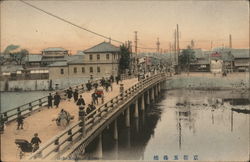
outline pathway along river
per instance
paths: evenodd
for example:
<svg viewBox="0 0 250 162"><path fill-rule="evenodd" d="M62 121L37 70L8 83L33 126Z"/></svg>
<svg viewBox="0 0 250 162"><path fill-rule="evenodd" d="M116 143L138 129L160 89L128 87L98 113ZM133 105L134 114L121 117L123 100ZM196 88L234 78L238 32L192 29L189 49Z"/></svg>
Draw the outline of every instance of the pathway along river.
<svg viewBox="0 0 250 162"><path fill-rule="evenodd" d="M103 159L108 160L114 159L125 160L196 160L216 160L231 161L248 160L249 134L249 114L232 111L232 108L243 109L249 109L249 91L245 92L219 91L174 90L164 92L162 98L153 106L147 107L145 114L140 111L140 117L137 121L133 118L131 128L125 128L124 119L121 115L118 121L119 127L119 140L117 142L112 139L112 126L103 132ZM94 159L95 149L97 141L93 141L86 149L85 159Z"/></svg>

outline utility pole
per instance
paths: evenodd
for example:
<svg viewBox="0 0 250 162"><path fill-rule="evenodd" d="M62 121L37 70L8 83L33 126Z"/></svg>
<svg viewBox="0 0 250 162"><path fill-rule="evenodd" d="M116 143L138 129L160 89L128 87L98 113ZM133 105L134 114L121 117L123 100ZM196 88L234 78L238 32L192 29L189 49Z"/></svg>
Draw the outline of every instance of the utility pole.
<svg viewBox="0 0 250 162"><path fill-rule="evenodd" d="M229 38L229 48L232 48L232 38L230 33Z"/></svg>
<svg viewBox="0 0 250 162"><path fill-rule="evenodd" d="M176 35L177 39L176 42L177 40L176 46L177 44L177 55L178 59L177 57L178 62L177 60L178 64L178 74L180 71L179 58L180 53L179 44L179 27L177 23L177 26L176 33L177 31Z"/></svg>
<svg viewBox="0 0 250 162"><path fill-rule="evenodd" d="M211 50L212 52L213 45L213 41L211 41Z"/></svg>
<svg viewBox="0 0 250 162"><path fill-rule="evenodd" d="M161 52L160 51L160 45L159 38L157 38L157 44L156 42L157 48L157 53Z"/></svg>
<svg viewBox="0 0 250 162"><path fill-rule="evenodd" d="M137 31L133 32L135 33L135 42L134 40L135 44L135 54L137 54L137 46L138 40L137 35Z"/></svg>
<svg viewBox="0 0 250 162"><path fill-rule="evenodd" d="M174 36L174 52L175 58L174 56L175 60L175 64L177 65L177 56L176 58L177 55L176 48L177 50L176 46L177 42L176 44L177 36L176 31L175 29Z"/></svg>

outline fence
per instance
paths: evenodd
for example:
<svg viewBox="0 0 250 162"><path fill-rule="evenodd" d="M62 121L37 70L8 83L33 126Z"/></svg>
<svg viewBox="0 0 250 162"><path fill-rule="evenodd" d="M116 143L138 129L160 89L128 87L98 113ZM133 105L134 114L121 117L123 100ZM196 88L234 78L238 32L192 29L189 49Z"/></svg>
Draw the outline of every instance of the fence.
<svg viewBox="0 0 250 162"><path fill-rule="evenodd" d="M138 95L151 86L162 81L166 79L165 74L157 74L153 76L142 80L125 91L107 102L80 120L75 124L71 126L61 133L53 138L45 144L38 150L29 157L27 158L30 160L38 158L45 159L45 158L49 159L53 159L57 157L62 153L70 149L71 149L69 153L65 156L67 157L74 151L83 144L82 140L92 139L95 137L91 134L100 128L98 124L103 127L102 119L109 119L113 114L111 113L115 113L120 109L118 109L121 105L126 103L134 99ZM73 144L75 145L73 148Z"/></svg>

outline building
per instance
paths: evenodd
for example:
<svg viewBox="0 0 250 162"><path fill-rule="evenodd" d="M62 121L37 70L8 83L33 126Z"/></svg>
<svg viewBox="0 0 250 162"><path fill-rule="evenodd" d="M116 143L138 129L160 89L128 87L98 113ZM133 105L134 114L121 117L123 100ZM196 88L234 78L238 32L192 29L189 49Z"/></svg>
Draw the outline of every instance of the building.
<svg viewBox="0 0 250 162"><path fill-rule="evenodd" d="M234 58L234 71L240 72L249 71L250 62L250 58L249 49L232 49L231 52Z"/></svg>
<svg viewBox="0 0 250 162"><path fill-rule="evenodd" d="M107 42L103 42L99 44L84 51L85 55L84 63L86 71L85 75L87 75L95 77L107 77L111 75L115 76L118 75L120 55L120 48L113 45ZM74 66L74 64L71 64L71 66Z"/></svg>
<svg viewBox="0 0 250 162"><path fill-rule="evenodd" d="M42 55L41 64L41 66L46 66L51 64L55 62L66 61L66 57L69 55L68 50L65 49L60 47L55 47L57 48L47 48L41 51Z"/></svg>

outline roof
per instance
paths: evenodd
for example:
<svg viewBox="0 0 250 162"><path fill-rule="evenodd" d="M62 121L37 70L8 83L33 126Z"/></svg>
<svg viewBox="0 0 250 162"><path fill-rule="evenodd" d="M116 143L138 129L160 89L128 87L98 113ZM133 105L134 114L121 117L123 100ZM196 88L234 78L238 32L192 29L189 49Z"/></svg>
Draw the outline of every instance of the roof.
<svg viewBox="0 0 250 162"><path fill-rule="evenodd" d="M83 52L86 53L97 53L112 52L120 52L120 48L117 47L107 42L103 42L99 44L88 49Z"/></svg>
<svg viewBox="0 0 250 162"><path fill-rule="evenodd" d="M71 64L82 64L84 60L84 55L70 55L72 56L68 56L67 59L68 63Z"/></svg>
<svg viewBox="0 0 250 162"><path fill-rule="evenodd" d="M231 52L235 59L236 58L250 58L249 49L232 49Z"/></svg>
<svg viewBox="0 0 250 162"><path fill-rule="evenodd" d="M23 67L20 65L1 65L1 72L14 72L18 71L23 70Z"/></svg>
<svg viewBox="0 0 250 162"><path fill-rule="evenodd" d="M36 54L30 54L26 56L27 58L25 59L29 62L40 62L42 59L42 55Z"/></svg>
<svg viewBox="0 0 250 162"><path fill-rule="evenodd" d="M51 48L47 48L42 50L43 52L47 52L60 51L69 51L65 49L60 47L49 47Z"/></svg>
<svg viewBox="0 0 250 162"><path fill-rule="evenodd" d="M47 66L52 67L58 67L67 66L67 62L65 61L61 61L59 62L55 62Z"/></svg>

